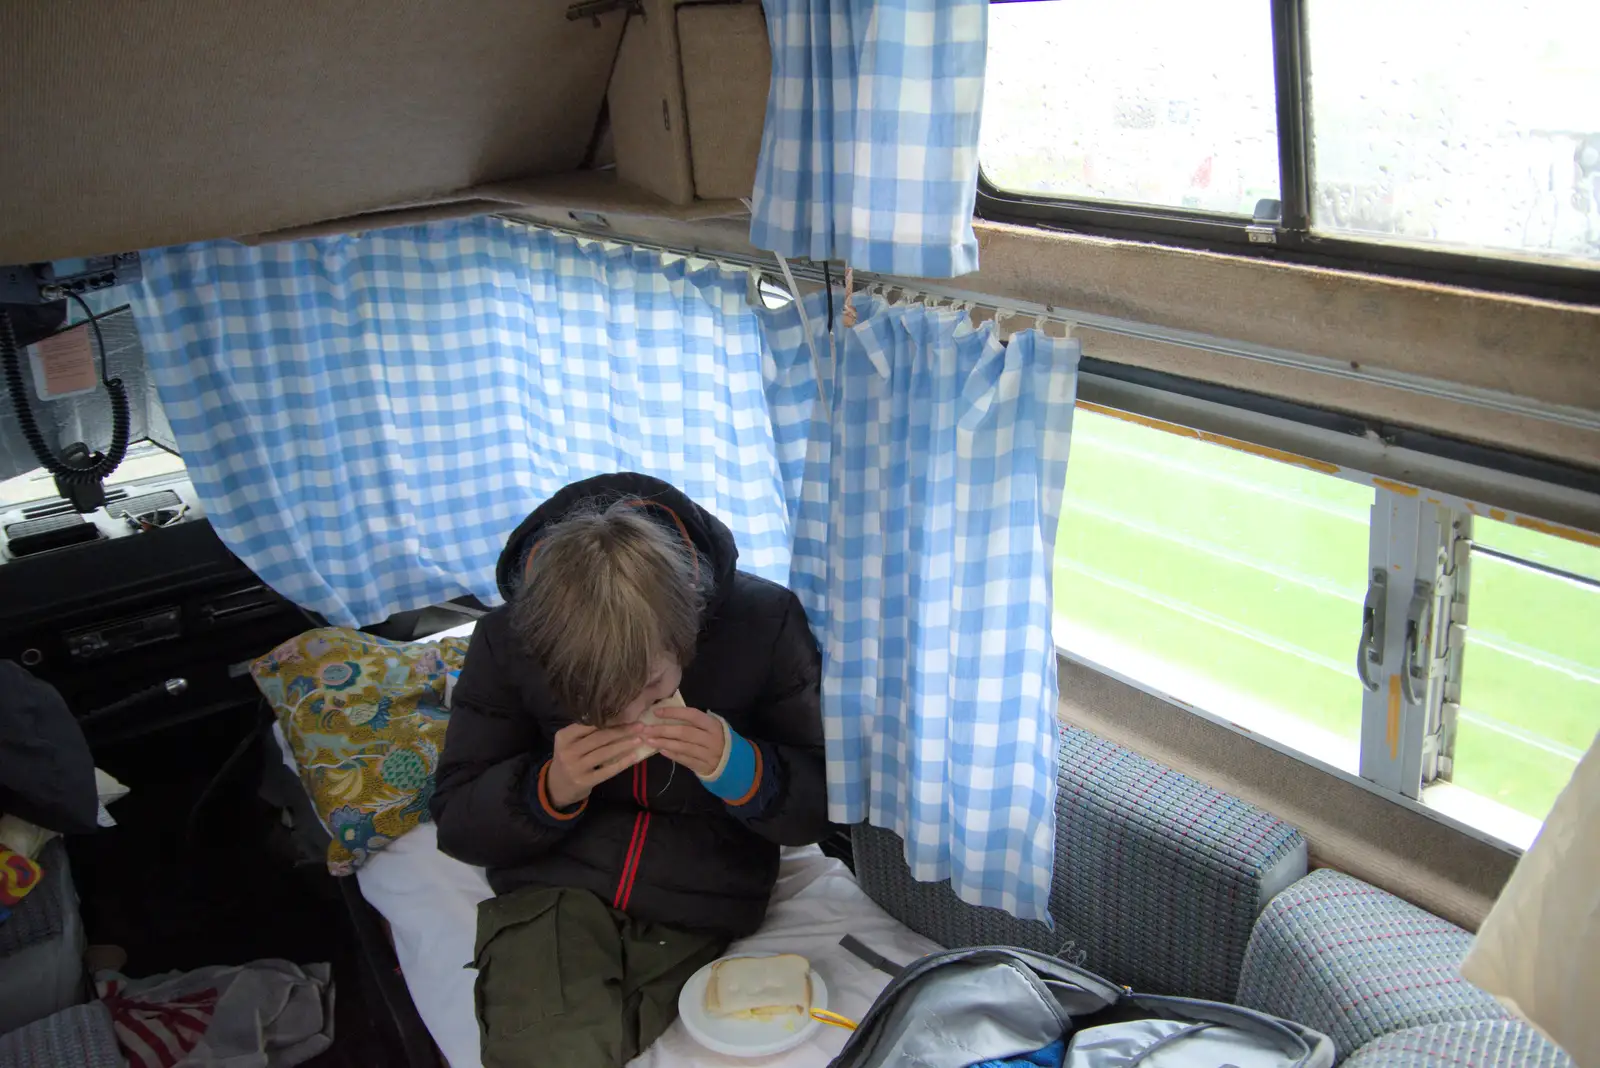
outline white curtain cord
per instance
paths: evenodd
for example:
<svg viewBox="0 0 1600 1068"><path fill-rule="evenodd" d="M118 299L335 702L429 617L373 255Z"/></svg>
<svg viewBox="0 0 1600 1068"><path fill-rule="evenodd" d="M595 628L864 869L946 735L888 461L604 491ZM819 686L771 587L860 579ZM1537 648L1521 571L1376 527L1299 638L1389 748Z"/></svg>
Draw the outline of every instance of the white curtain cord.
<svg viewBox="0 0 1600 1068"><path fill-rule="evenodd" d="M795 303L810 354L814 379L816 385L821 412L825 423L831 426L831 411L822 376L822 366L819 352L805 307L803 295L797 285L786 258L781 254L774 252L778 265ZM751 198L740 198L745 209L753 215L754 210Z"/></svg>
<svg viewBox="0 0 1600 1068"><path fill-rule="evenodd" d="M824 422L831 425L831 412L822 374L822 364L820 355L805 307L804 296L796 284L793 274L786 258L780 254L774 253L781 272L794 300L811 357L812 368L822 415ZM832 336L830 331L830 352L832 349Z"/></svg>

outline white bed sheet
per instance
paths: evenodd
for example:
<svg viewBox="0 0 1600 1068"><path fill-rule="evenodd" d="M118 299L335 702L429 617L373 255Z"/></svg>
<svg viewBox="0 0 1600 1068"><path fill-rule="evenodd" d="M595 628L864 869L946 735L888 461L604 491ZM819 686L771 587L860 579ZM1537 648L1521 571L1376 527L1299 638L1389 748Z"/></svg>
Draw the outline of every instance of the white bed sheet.
<svg viewBox="0 0 1600 1068"><path fill-rule="evenodd" d="M492 894L483 870L459 862L438 851L436 827L429 822L404 835L356 872L363 897L388 920L400 967L418 1013L452 1068L480 1068L480 1049L473 990L476 972L468 967L473 959L477 905ZM768 917L755 935L730 946L730 952L794 952L808 957L827 985L832 1010L859 1020L889 979L839 946L840 939L849 933L893 962L907 963L940 948L888 916L864 894L847 868L815 847L784 851ZM840 1052L848 1033L825 1025L801 1047L780 1056L742 1061L710 1052L691 1039L680 1022L675 1024L633 1063L634 1068L692 1068L696 1066L751 1066L755 1068L821 1068ZM279 727L273 730L287 765L296 767ZM433 637L470 634L471 623Z"/></svg>

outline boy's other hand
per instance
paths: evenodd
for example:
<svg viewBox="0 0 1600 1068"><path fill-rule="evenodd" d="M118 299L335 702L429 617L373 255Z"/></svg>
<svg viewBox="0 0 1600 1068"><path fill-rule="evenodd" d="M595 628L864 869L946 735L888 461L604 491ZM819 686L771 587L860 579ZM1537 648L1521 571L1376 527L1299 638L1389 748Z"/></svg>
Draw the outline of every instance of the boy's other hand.
<svg viewBox="0 0 1600 1068"><path fill-rule="evenodd" d="M594 787L638 762L639 739L635 731L571 724L557 731L554 738L554 751L546 783L549 801L560 808L568 808L586 799Z"/></svg>
<svg viewBox="0 0 1600 1068"><path fill-rule="evenodd" d="M659 723L644 728L643 740L673 761L694 771L703 778L713 775L721 763L727 738L720 720L700 710L684 707L658 707L653 711Z"/></svg>

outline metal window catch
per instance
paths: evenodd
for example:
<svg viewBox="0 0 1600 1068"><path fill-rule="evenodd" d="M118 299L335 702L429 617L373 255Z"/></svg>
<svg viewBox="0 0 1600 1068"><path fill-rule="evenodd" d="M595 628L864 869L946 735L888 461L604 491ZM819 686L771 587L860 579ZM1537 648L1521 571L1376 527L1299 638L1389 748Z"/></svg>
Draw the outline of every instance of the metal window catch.
<svg viewBox="0 0 1600 1068"><path fill-rule="evenodd" d="M1470 587L1471 515L1457 512L1452 517L1438 556L1437 577L1430 595L1428 625L1420 628L1413 663L1426 662L1425 677L1413 680L1425 683L1421 691L1427 726L1422 741L1422 786L1452 778L1454 743L1460 696L1461 663L1465 634L1466 596Z"/></svg>
<svg viewBox="0 0 1600 1068"><path fill-rule="evenodd" d="M1412 600L1408 609L1401 675L1406 699L1413 704L1422 705L1425 701L1427 687L1432 675L1433 663L1432 655L1435 589L1429 583L1415 582Z"/></svg>
<svg viewBox="0 0 1600 1068"><path fill-rule="evenodd" d="M1441 723L1439 732L1435 735L1434 756L1435 761L1434 778L1449 781L1453 775L1453 760L1454 744L1459 717L1460 706L1452 702L1444 702L1441 707Z"/></svg>
<svg viewBox="0 0 1600 1068"><path fill-rule="evenodd" d="M1384 658L1383 652L1386 634L1385 620L1388 576L1385 569L1376 568L1372 571L1364 604L1362 630L1356 659L1357 675L1368 691L1377 693L1380 683L1372 677L1370 668L1381 668Z"/></svg>
<svg viewBox="0 0 1600 1068"><path fill-rule="evenodd" d="M1278 230L1281 225L1282 215L1281 201L1274 199L1259 199L1255 208L1251 223L1246 226L1247 240L1253 244L1276 244Z"/></svg>

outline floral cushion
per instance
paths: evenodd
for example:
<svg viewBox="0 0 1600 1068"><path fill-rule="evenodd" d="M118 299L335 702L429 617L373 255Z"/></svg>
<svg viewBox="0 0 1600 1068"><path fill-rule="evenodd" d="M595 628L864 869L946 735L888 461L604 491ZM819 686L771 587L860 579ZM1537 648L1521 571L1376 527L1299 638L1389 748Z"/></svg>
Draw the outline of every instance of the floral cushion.
<svg viewBox="0 0 1600 1068"><path fill-rule="evenodd" d="M327 860L334 875L348 875L396 838L428 819L436 769L449 720L444 700L447 673L461 667L468 644L467 638L448 638L433 642L398 643L344 628L322 628L299 635L252 663L254 681L275 712L317 812L332 833Z"/></svg>

